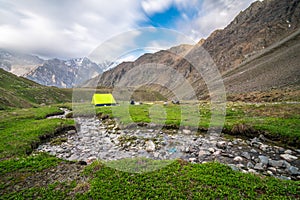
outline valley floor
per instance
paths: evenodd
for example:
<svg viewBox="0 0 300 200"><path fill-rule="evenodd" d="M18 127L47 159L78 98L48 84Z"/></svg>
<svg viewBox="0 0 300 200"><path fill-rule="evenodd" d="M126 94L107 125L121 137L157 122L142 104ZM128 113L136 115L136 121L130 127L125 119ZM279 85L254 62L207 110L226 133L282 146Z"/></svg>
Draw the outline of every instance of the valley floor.
<svg viewBox="0 0 300 200"><path fill-rule="evenodd" d="M200 130L195 129L193 118L186 118L177 111L181 108L192 116L198 114L191 112L190 104L174 105L165 106L167 117L159 133L155 133L156 127L151 122L155 121L158 126L161 119L155 117L156 110L151 110L152 105L129 106L129 112L138 128L133 131L131 121L126 118L122 118L122 105L119 112L114 112L108 107L97 108L96 112L100 120L91 118L93 123L98 122L92 126L82 123L80 131L76 132L74 121L67 118L46 118L52 115L64 114L58 107L66 107L70 109L70 105L47 106L38 108L22 109L15 109L8 111L1 111L0 126L0 199L102 199L172 199L176 198L189 199L294 199L300 198L298 174L299 170L299 151L300 127L299 102L281 103L228 103L223 132L232 134L219 137L203 135L200 131L205 132L210 124L210 103L202 102L199 108L202 120L199 122ZM116 151L108 154L109 158L120 155L119 152L127 152L130 158L133 149L139 148L139 144L144 143L140 148L146 158L136 159L127 159L120 161L108 161L107 157L102 157L102 161L95 161L98 155L90 155L91 151L81 148L81 154L76 155L74 145L80 149L79 143L89 134L79 135L85 132L103 132L101 139L89 137L85 144L93 146L95 141L104 148L113 141L118 142L117 148L113 147ZM164 151L171 157L180 151L185 152L183 157L177 155L172 162L163 162L154 159L161 157ZM153 133L157 138L150 136L143 141L134 134L149 132L151 124ZM164 139L166 135L177 141L175 146L170 147L170 140L165 141L168 148L164 149ZM252 173L244 173L249 162L248 156L253 157ZM176 132L172 129L179 127L183 118L185 128ZM256 165L267 167L265 171L260 171ZM279 157L284 154L291 156L289 158ZM233 165L224 165L219 162L229 164L229 160ZM282 163L287 166L273 166ZM61 157L59 158L49 155L49 153ZM117 121L109 119L116 116ZM154 148L161 150L156 154ZM72 150L70 142L74 142ZM285 180L290 176L293 180ZM272 168L278 171L272 173ZM79 127L78 120L75 126ZM87 120L86 116L81 120ZM277 172L281 170L282 174Z"/></svg>

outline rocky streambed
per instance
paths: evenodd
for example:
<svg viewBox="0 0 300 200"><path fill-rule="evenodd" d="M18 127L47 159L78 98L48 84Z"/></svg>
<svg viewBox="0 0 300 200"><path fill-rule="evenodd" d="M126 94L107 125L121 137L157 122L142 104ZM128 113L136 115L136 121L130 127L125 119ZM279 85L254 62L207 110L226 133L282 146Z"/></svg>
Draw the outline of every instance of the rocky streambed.
<svg viewBox="0 0 300 200"><path fill-rule="evenodd" d="M138 126L129 128L121 129L110 119L106 119L105 122L96 118L75 118L78 125L78 131L70 130L46 143L39 146L36 151L43 152L47 152L60 158L73 161L74 160L80 161L88 164L96 160L103 160L108 161L129 158L143 157L158 160L174 159L179 158L194 163L203 163L211 161L217 161L229 165L233 170L237 170L246 173L252 173L266 175L288 180L300 180L300 163L299 159L300 155L300 150L286 149L282 147L265 144L265 137L261 135L250 139L230 138L223 137L216 133L204 134L200 134L194 131L188 129L176 130L158 130L150 125L142 127Z"/></svg>

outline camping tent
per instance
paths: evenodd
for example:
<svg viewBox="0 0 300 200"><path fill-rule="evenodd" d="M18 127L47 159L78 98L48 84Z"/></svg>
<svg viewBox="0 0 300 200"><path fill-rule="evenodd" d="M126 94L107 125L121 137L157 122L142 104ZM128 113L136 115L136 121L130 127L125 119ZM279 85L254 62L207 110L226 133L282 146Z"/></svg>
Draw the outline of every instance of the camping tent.
<svg viewBox="0 0 300 200"><path fill-rule="evenodd" d="M92 102L90 102L96 106L107 106L116 105L116 102L113 96L111 95L113 94L94 94L92 98Z"/></svg>

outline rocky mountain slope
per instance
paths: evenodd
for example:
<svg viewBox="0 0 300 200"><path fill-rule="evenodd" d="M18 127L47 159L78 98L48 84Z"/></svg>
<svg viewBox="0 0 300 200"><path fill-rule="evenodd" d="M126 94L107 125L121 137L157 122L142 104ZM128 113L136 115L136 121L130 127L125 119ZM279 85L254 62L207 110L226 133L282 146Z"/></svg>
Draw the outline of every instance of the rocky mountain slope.
<svg viewBox="0 0 300 200"><path fill-rule="evenodd" d="M72 98L72 90L68 89L60 89L53 87L49 87L43 86L22 77L19 77L0 68L0 110L5 109L9 107L17 107L21 108L30 107L39 104L45 104L66 102L70 102Z"/></svg>
<svg viewBox="0 0 300 200"><path fill-rule="evenodd" d="M97 64L91 61L87 58L79 58L67 60L53 59L48 60L44 60L36 56L14 52L2 49L0 51L0 68L1 68L18 76L22 76L43 85L50 86L54 86L62 88L70 88L76 85L92 78L100 74L107 67L107 63Z"/></svg>
<svg viewBox="0 0 300 200"><path fill-rule="evenodd" d="M23 76L38 83L43 85L50 86L54 86L62 88L71 88L78 84L90 79L100 74L106 66L105 64L99 65L91 61L87 58L80 58L76 59L72 59L66 61L57 59L53 59L45 61L43 65L39 66L33 70Z"/></svg>
<svg viewBox="0 0 300 200"><path fill-rule="evenodd" d="M0 68L1 68L18 76L21 76L33 70L38 66L43 64L44 60L36 56L29 55L21 53L9 51L2 49L0 49Z"/></svg>
<svg viewBox="0 0 300 200"><path fill-rule="evenodd" d="M131 76L132 71L136 70L150 63L161 64L173 69L180 74L192 85L198 96L203 97L207 95L207 85L204 81L205 78L194 69L193 65L186 60L186 58L199 59L203 48L208 52L223 77L224 75L226 88L230 93L254 91L264 91L268 89L282 87L291 84L299 83L299 76L297 72L297 60L299 56L297 49L297 37L293 40L288 42L286 38L291 37L300 27L300 1L296 0L288 0L284 1L276 0L264 0L255 2L248 8L240 13L227 27L222 30L217 30L210 35L205 41L201 40L198 44L187 50L185 54L179 55L174 50L161 51L151 54L145 54L133 62L122 63L115 68L106 72L100 77L97 78L98 86L103 87L116 87L122 79L122 86L132 86L135 79L147 78L150 74L141 73L135 73ZM157 74L156 80L167 80L164 85L171 85L175 81L172 78L172 73L162 73ZM248 72L248 76L247 80L236 74L239 70L231 71L240 67L247 68L253 66ZM266 66L259 65L255 59L260 54L260 63L265 62ZM280 65L272 65L278 62L278 56L283 56ZM201 70L205 71L210 70L211 66L205 66ZM257 74L261 74L260 78L264 77L264 81L257 81L258 77ZM164 95L171 96L172 91L170 91ZM162 90L155 85L152 89ZM252 84L244 84L250 80ZM282 45L276 46L279 42ZM289 56L292 51L293 56ZM175 48L183 48L180 46ZM269 49L267 53L265 49Z"/></svg>
<svg viewBox="0 0 300 200"><path fill-rule="evenodd" d="M278 89L288 87L295 87L300 86L300 28L299 30L284 40L280 42L273 45L251 59L245 62L237 68L224 74L223 79L227 89L228 93L239 93L255 91L267 91L271 89Z"/></svg>

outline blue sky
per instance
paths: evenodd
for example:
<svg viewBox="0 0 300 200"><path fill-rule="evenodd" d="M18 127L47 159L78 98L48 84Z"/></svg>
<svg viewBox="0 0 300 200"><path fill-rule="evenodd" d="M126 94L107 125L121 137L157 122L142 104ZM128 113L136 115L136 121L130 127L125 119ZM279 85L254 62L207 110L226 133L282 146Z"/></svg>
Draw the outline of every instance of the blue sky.
<svg viewBox="0 0 300 200"><path fill-rule="evenodd" d="M165 11L153 13L148 15L146 12L145 15L147 16L146 20L144 20L138 25L143 26L147 26L162 27L171 29L175 27L176 27L176 23L181 17L181 13L175 5L170 5L170 7L165 10Z"/></svg>
<svg viewBox="0 0 300 200"><path fill-rule="evenodd" d="M120 40L116 45L123 47L138 47L142 46L158 48L166 48L186 42L180 37L176 39L158 34L138 34L127 34L125 39L120 39L122 34L131 31L139 30L144 27L154 27L167 28L185 36L193 42L197 42L202 38L208 37L211 32L216 29L223 28L242 10L248 7L255 0L108 0L76 0L78 1L66 0L61 1L53 0L28 0L24 1L16 0L0 0L0 48L13 49L39 55L45 58L69 58L87 56L100 45L116 37ZM130 35L134 38L126 38ZM161 33L165 31L158 31Z"/></svg>

